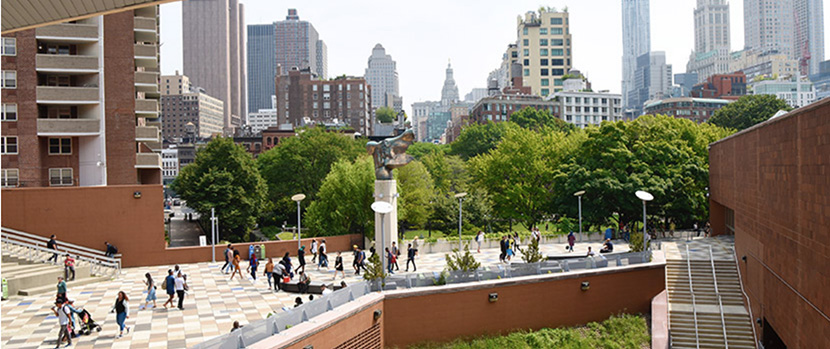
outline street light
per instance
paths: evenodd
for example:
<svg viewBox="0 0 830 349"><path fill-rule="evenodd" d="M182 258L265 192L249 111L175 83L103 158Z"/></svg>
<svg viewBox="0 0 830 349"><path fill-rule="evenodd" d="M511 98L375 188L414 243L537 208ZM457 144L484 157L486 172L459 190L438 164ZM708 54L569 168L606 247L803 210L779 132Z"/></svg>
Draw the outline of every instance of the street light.
<svg viewBox="0 0 830 349"><path fill-rule="evenodd" d="M455 196L454 197L459 199L459 216L458 223L459 243L459 251L461 251L461 244L462 222L462 204L463 198L467 195L466 191L461 193L455 194Z"/></svg>
<svg viewBox="0 0 830 349"><path fill-rule="evenodd" d="M578 201L579 221L579 231L581 237L582 231L582 216L581 201L581 197L585 194L585 190L581 190L573 194L578 197Z"/></svg>
<svg viewBox="0 0 830 349"><path fill-rule="evenodd" d="M299 194L292 195L291 200L297 202L297 213L298 221L297 232L298 248L298 252L301 247L301 212L300 205L301 201L305 199L307 195L300 193Z"/></svg>
<svg viewBox="0 0 830 349"><path fill-rule="evenodd" d="M372 210L377 213L381 215L381 224L380 245L378 251L380 258L382 268L386 268L384 261L385 259L384 223L385 215L391 212L394 209L390 203L383 201L375 201L371 206Z"/></svg>
<svg viewBox="0 0 830 349"><path fill-rule="evenodd" d="M212 262L215 263L215 249L216 241L218 237L218 217L215 216L215 208L211 208L211 217L210 219L211 223L212 257Z"/></svg>
<svg viewBox="0 0 830 349"><path fill-rule="evenodd" d="M646 238L647 234L647 230L646 226L647 222L646 219L647 215L646 210L646 202L653 200L653 195L645 191L638 191L634 194L643 202L643 251L647 251L647 240Z"/></svg>

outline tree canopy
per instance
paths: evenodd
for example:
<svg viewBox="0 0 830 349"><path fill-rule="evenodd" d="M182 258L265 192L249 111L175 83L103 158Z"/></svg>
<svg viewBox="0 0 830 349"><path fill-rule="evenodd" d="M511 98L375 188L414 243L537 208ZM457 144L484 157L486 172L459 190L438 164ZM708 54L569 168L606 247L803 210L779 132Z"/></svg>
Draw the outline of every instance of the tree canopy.
<svg viewBox="0 0 830 349"><path fill-rule="evenodd" d="M315 200L311 201L307 211L306 220L312 236L327 236L351 233L361 233L366 234L372 232L374 215L371 206L374 200L373 196L374 188L374 173L373 160L368 156L362 156L352 162L345 159L340 160L333 165L323 181Z"/></svg>
<svg viewBox="0 0 830 349"><path fill-rule="evenodd" d="M553 115L547 110L541 110L530 107L527 107L515 112L510 115L510 121L523 128L539 131L545 128L550 128L554 130L569 132L576 130L576 126L561 119Z"/></svg>
<svg viewBox="0 0 830 349"><path fill-rule="evenodd" d="M460 133L459 137L450 145L452 154L459 155L462 159L466 160L481 154L487 153L497 146L506 132L510 129L519 127L515 123L507 122L499 122L497 123L489 122L486 124L473 124L463 128Z"/></svg>
<svg viewBox="0 0 830 349"><path fill-rule="evenodd" d="M423 227L432 213L432 205L429 205L433 199L434 192L433 181L431 176L424 165L419 161L415 160L403 167L398 168L393 171L398 184L400 197L399 204L401 214L398 215L399 220L407 227Z"/></svg>
<svg viewBox="0 0 830 349"><path fill-rule="evenodd" d="M752 126L756 124L767 120L780 110L789 111L793 109L783 100L773 95L746 95L736 101L725 106L715 112L708 122L714 125L735 129L739 131Z"/></svg>
<svg viewBox="0 0 830 349"><path fill-rule="evenodd" d="M397 117L397 114L394 109L385 106L378 108L375 112L376 118L378 122L383 123L390 123L394 122Z"/></svg>

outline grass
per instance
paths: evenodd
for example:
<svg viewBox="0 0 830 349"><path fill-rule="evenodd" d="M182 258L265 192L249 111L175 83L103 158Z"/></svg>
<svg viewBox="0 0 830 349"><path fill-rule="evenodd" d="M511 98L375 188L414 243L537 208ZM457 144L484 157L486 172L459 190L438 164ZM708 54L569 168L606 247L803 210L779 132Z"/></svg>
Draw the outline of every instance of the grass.
<svg viewBox="0 0 830 349"><path fill-rule="evenodd" d="M417 344L412 348L431 349L516 348L601 348L616 349L628 348L637 349L650 347L650 338L645 318L637 315L621 314L623 315L614 316L600 323L593 322L581 327L569 328L545 328L538 331L521 331L502 336L469 338L460 338L448 343L425 343Z"/></svg>
<svg viewBox="0 0 830 349"><path fill-rule="evenodd" d="M294 240L295 238L295 234L293 233L288 232L284 232L282 233L278 233L276 236L281 240Z"/></svg>

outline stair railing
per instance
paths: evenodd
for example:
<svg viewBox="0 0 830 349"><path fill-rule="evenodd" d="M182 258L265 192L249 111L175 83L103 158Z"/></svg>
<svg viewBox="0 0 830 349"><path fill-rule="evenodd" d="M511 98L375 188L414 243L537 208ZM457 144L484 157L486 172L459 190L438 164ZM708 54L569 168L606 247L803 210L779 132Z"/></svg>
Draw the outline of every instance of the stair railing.
<svg viewBox="0 0 830 349"><path fill-rule="evenodd" d="M740 266L738 262L737 253L735 249L732 249L733 255L736 264L736 268L738 275L742 296L746 299L747 305L746 307L749 313L750 320L750 324L752 329L753 337L753 341L756 348L759 348L758 341L758 337L756 332L750 299L745 291L742 280L742 275L740 270Z"/></svg>
<svg viewBox="0 0 830 349"><path fill-rule="evenodd" d="M54 250L47 247L46 246L49 239L41 236L28 233L5 227L0 228L0 237L4 245L3 248L6 249L8 245L16 246L25 250L24 255L27 260L32 261L37 261L41 258L40 253L47 254L52 254L56 253L60 255L68 253L75 256L76 261L90 263L90 274L102 275L109 271L117 278L120 274L122 265L121 260L121 255L117 254L112 257L107 257L105 252L77 245L62 241L58 241L59 250Z"/></svg>
<svg viewBox="0 0 830 349"><path fill-rule="evenodd" d="M699 349L700 345L699 332L697 315L695 294L693 288L692 276L691 267L691 257L689 253L689 249L688 244L685 246L686 250L686 254L687 268L689 283L690 292L692 300L692 310L694 321L694 328L695 334L696 348Z"/></svg>
<svg viewBox="0 0 830 349"><path fill-rule="evenodd" d="M717 297L722 325L724 345L725 349L729 349L728 343L726 326L724 312L721 295L719 292L715 265L713 255L712 247L713 246L709 245L709 254L712 271L715 293Z"/></svg>

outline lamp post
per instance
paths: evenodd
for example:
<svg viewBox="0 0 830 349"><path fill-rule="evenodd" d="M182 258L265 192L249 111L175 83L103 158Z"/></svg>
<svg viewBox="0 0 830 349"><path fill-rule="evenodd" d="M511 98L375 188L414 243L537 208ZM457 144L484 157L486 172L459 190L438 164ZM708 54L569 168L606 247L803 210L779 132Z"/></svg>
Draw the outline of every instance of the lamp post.
<svg viewBox="0 0 830 349"><path fill-rule="evenodd" d="M211 219L210 217L211 224L211 228L212 258L212 262L215 263L215 253L216 237L218 234L218 219L215 215L215 208L211 208Z"/></svg>
<svg viewBox="0 0 830 349"><path fill-rule="evenodd" d="M579 229L580 237L582 234L582 216L581 201L581 197L585 194L585 190L581 190L576 192L573 195L578 197L578 202L579 222Z"/></svg>
<svg viewBox="0 0 830 349"><path fill-rule="evenodd" d="M381 230L380 239L381 239L379 248L377 248L378 254L380 255L381 267L386 268L384 261L385 261L385 251L384 226L385 222L384 222L386 214L387 214L393 210L392 204L384 201L375 201L371 206L372 210L380 215L381 219L381 225L380 223Z"/></svg>
<svg viewBox="0 0 830 349"><path fill-rule="evenodd" d="M459 198L459 216L458 223L459 245L459 251L461 251L461 244L462 222L462 204L463 198L467 195L466 191L461 193L455 194L455 198Z"/></svg>
<svg viewBox="0 0 830 349"><path fill-rule="evenodd" d="M298 221L297 230L298 250L298 252L301 247L301 210L300 205L301 201L305 199L306 198L305 194L300 193L292 196L291 199L297 203L297 215Z"/></svg>
<svg viewBox="0 0 830 349"><path fill-rule="evenodd" d="M642 201L643 205L643 251L647 251L647 223L646 219L647 215L646 208L646 202L653 200L653 195L645 191L638 191L634 194Z"/></svg>

